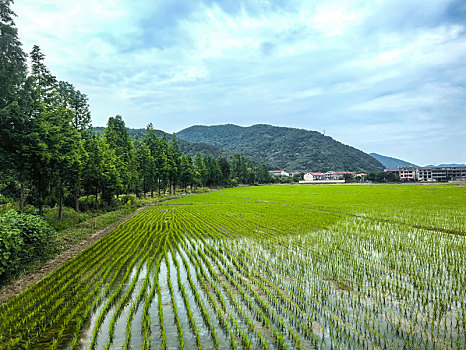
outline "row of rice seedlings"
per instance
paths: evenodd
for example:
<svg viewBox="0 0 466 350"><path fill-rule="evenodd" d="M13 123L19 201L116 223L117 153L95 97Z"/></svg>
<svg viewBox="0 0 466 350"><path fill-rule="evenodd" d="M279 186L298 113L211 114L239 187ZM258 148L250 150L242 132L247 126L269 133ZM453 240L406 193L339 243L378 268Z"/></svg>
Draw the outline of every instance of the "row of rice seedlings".
<svg viewBox="0 0 466 350"><path fill-rule="evenodd" d="M340 300L336 305L329 304L329 308L322 307L322 313L326 314L330 312L332 315L333 321L328 321L328 323L334 322L333 323L336 327L340 327L337 322L352 322L352 320L348 319L345 321L343 321L343 317L340 315L344 313L344 310L349 309L360 307L363 310L360 312L360 319L357 324L357 327L365 320L364 322L368 322L368 328L373 328L375 333L372 337L377 338L381 337L377 330L377 323L380 323L380 317L376 311L374 311L374 306L368 306L366 302L362 301L363 300L360 295L359 297L355 296L353 299L345 300L347 298L340 298L341 292L329 287L333 284L328 281L322 281L322 276L317 275L321 281L317 288L319 289L324 288L328 296L328 292L331 295L329 295L334 302ZM321 254L315 254L317 258L323 258L327 260L324 263L329 267L324 270L331 276L335 276L337 280L341 279L345 280L345 276L354 268L348 265L346 259L348 258L344 255L338 255L332 259L337 261L327 261L328 257ZM396 287L394 295L407 299L411 298L416 295L409 287L409 283L407 283L401 278L398 282L394 284ZM378 290L374 293L374 289L378 288L374 278L367 281L371 283L365 283L361 284L360 288L362 292L364 297L376 298L376 300L380 300L380 303L382 306L385 299L378 298L373 294L377 294ZM459 295L460 286L460 282L464 277L464 273L462 278L461 275L457 277L455 281L452 285L454 290L450 294L442 293L443 295L438 305L442 305L442 302L445 306L451 300L456 298L455 295ZM453 274L458 271L458 258L454 255L456 254L448 253L449 259L457 259L450 271L454 271L451 273ZM367 267L363 266L360 270L365 271L367 276L367 269L368 267L371 274L375 274L378 267L374 266L374 268L370 267L371 266ZM405 307L401 304L395 304L398 309L399 307L399 313L409 313L409 309ZM299 264L293 264L297 266L295 275L298 276L302 273L304 268ZM302 300L304 294L298 290L296 291L299 293L292 293L292 295L297 294L302 296L296 300L301 300L300 303L303 304ZM454 325L455 325L454 319L453 321L451 317L448 317L448 321ZM333 249L333 247L338 248L336 244L332 245L332 244L327 246ZM437 317L441 308L437 306L436 313ZM318 299L324 299L325 294L318 296ZM361 328L357 328L357 333L361 331L365 333L365 331L360 329ZM447 318L443 318L443 327L445 327L444 324ZM348 325L344 327L350 327L351 332L352 325ZM408 270L410 264L405 264L405 269L408 265ZM457 328L461 321L456 323ZM277 242L272 242L272 244L277 245ZM309 247L304 247L305 252ZM397 320L396 325L401 324ZM315 275L310 278L316 279ZM461 306L461 302L458 302L460 308ZM434 306L430 309L435 309L435 303ZM292 277L293 281L295 279L293 275ZM420 293L418 297L422 298ZM361 302L358 302L358 299L361 299ZM371 262L368 258L367 262ZM357 313L355 317L359 317ZM354 271L358 271L356 268ZM417 280L421 280L418 277ZM295 253L293 251L291 254ZM299 282L299 277L297 279ZM414 266L411 268L414 269ZM341 231L339 234L341 235ZM381 343L383 344L383 340Z"/></svg>
<svg viewBox="0 0 466 350"><path fill-rule="evenodd" d="M120 299L114 311L109 327L109 339L106 346L106 349L109 349L110 345L111 345L114 334L115 323L119 316L124 306L132 294L137 283L140 272L142 268L146 262L150 254L153 250L156 244L160 243L153 237L149 248L141 259L137 267L135 274L131 283L129 287L124 294ZM149 267L147 272L149 274Z"/></svg>
<svg viewBox="0 0 466 350"><path fill-rule="evenodd" d="M286 331L292 338L298 348L301 348L301 342L299 338L293 330L285 325L281 317L278 316L268 303L263 300L253 286L244 280L240 274L240 270L234 270L229 264L225 264L225 260L221 261L222 259L217 260L221 255L213 248L209 244L204 242L205 247L210 248L204 251L216 262L216 266L220 269L223 275L227 277L232 285L238 290L245 301L248 307L250 307L255 317L265 325L272 333L280 348L285 347L285 340L281 332ZM209 271L212 271L209 261L202 251L198 251L204 262L209 269ZM274 323L278 324L280 332L274 327ZM233 262L233 266L235 266L236 261L229 259ZM252 299L258 305L254 306ZM231 258L228 254L227 252L227 257ZM224 271L223 267L227 268ZM246 291L242 288L246 288Z"/></svg>
<svg viewBox="0 0 466 350"><path fill-rule="evenodd" d="M196 276L202 287L208 299L208 300L217 316L220 326L224 329L225 333L229 336L230 340L230 345L232 349L236 349L235 337L229 324L234 324L237 329L237 325L234 321L234 317L226 305L222 295L220 293L217 286L213 284L209 277L206 274L202 267L192 254L188 250L187 254L194 266L196 271ZM211 293L207 285L214 289L216 296L220 302L220 307L215 298Z"/></svg>
<svg viewBox="0 0 466 350"><path fill-rule="evenodd" d="M167 281L170 294L171 301L175 319L175 323L177 328L180 349L184 349L184 345L183 334L180 318L179 320L178 310L171 281L170 270L170 265L167 253L166 247L165 246L164 252L164 256L167 269Z"/></svg>
<svg viewBox="0 0 466 350"><path fill-rule="evenodd" d="M379 292L377 284L374 283L374 279L371 279L370 287L368 287L364 288L364 292L367 293L368 298L369 297L374 298L374 294L374 289L376 293ZM337 266L343 265L343 266L347 265L347 262L343 261L338 262L337 260L337 263L333 262L329 263L330 265ZM413 295L412 292L404 295L404 298L411 299L413 299ZM409 312L405 307L401 306L400 309L400 313L406 314L406 312ZM371 270L370 265L369 267L365 266L364 270L367 274L368 269ZM334 271L336 273L335 268L329 268L330 272ZM456 295L457 294L457 290L450 294ZM371 312L375 315L377 313ZM340 235L341 237L341 233L337 233ZM281 257L279 261L282 261ZM403 294L399 295L403 297ZM341 254L339 256L341 259ZM450 317L450 322L452 321ZM273 244L276 245L276 243ZM322 270L322 268L319 269Z"/></svg>
<svg viewBox="0 0 466 350"><path fill-rule="evenodd" d="M243 314L245 317L246 323L256 334L260 343L265 344L263 346L267 347L267 342L261 333L257 331L248 316ZM193 259L197 260L197 262L192 261L200 266L201 274L205 274L202 268L202 263L197 259L197 255L202 255L202 251L199 249L197 249L189 256ZM218 277L211 267L208 261L204 261L211 275L216 276L214 279L218 281ZM209 277L206 276L206 278L211 284L214 290L218 292L217 286L211 281ZM224 284L223 285L229 293L231 297L233 295ZM218 295L219 299L222 300L223 298L219 292ZM233 303L237 305L239 304L234 299ZM278 338L279 334L275 332L275 334ZM202 232L209 232L209 230L205 230ZM198 225L203 226L203 223ZM257 311L256 309L252 311ZM242 311L242 309L238 311Z"/></svg>
<svg viewBox="0 0 466 350"><path fill-rule="evenodd" d="M157 250L157 254L155 272L155 278L149 293L145 296L145 300L143 309L142 322L143 339L141 348L145 350L150 348L150 333L151 319L149 313L149 308L152 301L157 291L158 315L159 323L161 330L161 348L166 350L166 345L167 341L163 315L162 302L161 288L158 279L161 263L163 256L163 250L165 249L166 243L168 237L165 235L159 245L159 249Z"/></svg>
<svg viewBox="0 0 466 350"><path fill-rule="evenodd" d="M21 328L22 333L9 345L11 348L19 346L22 339L26 339L25 345L28 346L35 341L32 339L38 339L42 333L45 333L46 329L52 328L58 321L68 310L67 305L73 305L71 301L75 300L77 290L81 288L82 285L86 286L86 280L94 276L93 272L87 274L87 279L82 280L82 277L78 284L71 285L71 282L75 280L72 278L65 277L68 283L64 285L58 290L54 290L53 293L49 294L47 300L54 305L52 308L48 308L46 313L39 318L34 318L34 322L26 327ZM54 301L61 298L66 302L65 306ZM40 310L49 303L44 301L37 309ZM23 293L20 298L24 296L31 297L32 293ZM98 267L94 267L94 272L98 271ZM53 278L48 278L47 281L53 281ZM66 296L71 295L71 300ZM59 308L59 313L55 312ZM39 332L34 330L39 328ZM32 334L32 337L27 334ZM83 263L86 262L85 258ZM70 289L69 286L73 286Z"/></svg>
<svg viewBox="0 0 466 350"><path fill-rule="evenodd" d="M133 267L140 258L141 260L141 255L145 252L147 248L153 241L152 236L146 236L145 242L142 248L133 258L126 266L126 272L119 284L118 288L113 292L107 300L104 306L100 312L96 320L93 331L90 347L92 349L95 347L98 335L105 316L110 309L114 304L119 296L122 290L124 285L128 279L132 271ZM147 253L146 255L147 259Z"/></svg>
<svg viewBox="0 0 466 350"><path fill-rule="evenodd" d="M59 273L53 278L48 278L42 283L34 285L33 287L39 285L44 287L32 289L37 293L38 298L33 298L33 294L28 290L28 293L23 293L18 296L11 302L16 305L22 305L16 302L20 300L23 302L23 308L20 310L12 308L8 308L7 312L2 313L2 329L6 329L9 318L7 317L12 317L16 318L20 315L25 315L17 326L17 328L24 328L24 325L31 319L35 318L35 315L47 308L47 306L55 300L57 296L68 290L70 285L72 285L79 276L78 271L81 271L87 267L93 267L95 262L99 261L97 257L90 260L85 258L71 270L66 270L66 274ZM13 312L17 312L16 316L9 316ZM11 330L14 331L15 327ZM36 306L32 309L35 304ZM79 262L79 260L74 261Z"/></svg>
<svg viewBox="0 0 466 350"><path fill-rule="evenodd" d="M187 254L189 258L196 268L196 274L208 296L209 302L213 305L222 326L230 337L230 344L233 349L236 349L235 335L240 337L243 347L248 349L252 348L251 340L246 333L238 326L238 321L227 306L222 294L217 286L206 273L202 267L202 265L196 257L196 252L194 251L186 245L184 245L184 250ZM222 281L222 287L229 292L229 296L239 314L246 322L258 343L262 343L263 348L267 348L267 343L263 338L262 334L259 332L251 321L247 313L243 309L226 285ZM220 302L223 310L220 309L210 293L206 283L209 283L210 286L214 291L217 298ZM228 319L223 316L223 313L227 313ZM233 327L234 333L230 327L231 325Z"/></svg>
<svg viewBox="0 0 466 350"><path fill-rule="evenodd" d="M187 261L180 251L179 251L187 277L190 287L190 289L193 294L196 304L200 310L205 324L209 331L213 342L216 349L220 349L219 342L216 333L216 329L202 300L196 285L193 281L190 270L189 265ZM181 243L183 241L178 240L178 243Z"/></svg>
<svg viewBox="0 0 466 350"><path fill-rule="evenodd" d="M148 263L147 272L142 286L137 296L133 301L130 308L127 319L125 342L124 349L126 350L129 348L131 340L131 331L132 321L135 313L140 303L144 298L147 292L147 288L149 287L150 283L150 274L152 267L156 261L161 259L161 251L163 246L162 242L166 238L160 234L156 245L157 247L151 258ZM152 300L152 299L155 294L156 283L154 281L150 290L148 300ZM148 311L149 305L144 310L143 317L149 318ZM147 335L147 328L143 328L144 336L144 340Z"/></svg>
<svg viewBox="0 0 466 350"><path fill-rule="evenodd" d="M200 333L193 315L189 302L187 293L181 280L181 276L179 263L175 255L172 245L169 243L168 245L171 253L174 258L173 260L176 267L177 273L177 281L179 289L182 293L183 299L184 304L187 311L188 319L190 326L195 335L196 339L196 348L201 349ZM177 241L178 237L177 236L174 242L176 248L178 249Z"/></svg>

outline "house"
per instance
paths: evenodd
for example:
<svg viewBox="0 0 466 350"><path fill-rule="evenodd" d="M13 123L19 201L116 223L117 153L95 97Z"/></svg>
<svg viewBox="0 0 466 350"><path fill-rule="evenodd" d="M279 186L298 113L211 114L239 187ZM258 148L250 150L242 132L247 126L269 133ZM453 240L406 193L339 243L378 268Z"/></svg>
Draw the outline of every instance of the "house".
<svg viewBox="0 0 466 350"><path fill-rule="evenodd" d="M401 168L394 168L384 169L384 172L394 173L394 174L399 176L402 181L416 181L417 179L417 174L416 168L412 167L403 167Z"/></svg>
<svg viewBox="0 0 466 350"><path fill-rule="evenodd" d="M324 173L314 172L313 173L309 172L304 174L304 181L312 181L325 180L325 175Z"/></svg>
<svg viewBox="0 0 466 350"><path fill-rule="evenodd" d="M336 171L329 171L325 173L325 179L331 181L339 180L341 178L346 174L353 174L352 172Z"/></svg>
<svg viewBox="0 0 466 350"><path fill-rule="evenodd" d="M270 174L277 176L283 175L286 176L291 176L293 175L283 170L272 170L274 171L269 171Z"/></svg>

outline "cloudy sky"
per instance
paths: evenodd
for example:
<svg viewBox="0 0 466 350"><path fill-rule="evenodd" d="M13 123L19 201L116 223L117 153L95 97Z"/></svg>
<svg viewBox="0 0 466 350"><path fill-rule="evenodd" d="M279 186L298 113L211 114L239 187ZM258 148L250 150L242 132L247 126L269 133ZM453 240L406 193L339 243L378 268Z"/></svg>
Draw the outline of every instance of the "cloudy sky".
<svg viewBox="0 0 466 350"><path fill-rule="evenodd" d="M151 122L159 129L175 132L194 124L217 124L232 123L245 126L262 123L316 130L367 152L375 152L404 159L422 165L445 162L466 162L466 2L462 0L358 0L354 1L266 0L245 1L235 0L98 0L17 0L13 7L18 16L16 21L25 51L30 51L33 44L38 44L46 55L46 64L59 79L69 81L89 97L94 125L105 125L109 116L121 114L128 126L140 128Z"/></svg>

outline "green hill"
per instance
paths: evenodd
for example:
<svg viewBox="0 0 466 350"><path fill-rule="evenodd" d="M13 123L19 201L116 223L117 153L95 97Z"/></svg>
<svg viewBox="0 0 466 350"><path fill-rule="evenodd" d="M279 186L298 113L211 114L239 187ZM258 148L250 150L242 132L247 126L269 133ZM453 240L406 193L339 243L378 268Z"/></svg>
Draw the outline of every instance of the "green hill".
<svg viewBox="0 0 466 350"><path fill-rule="evenodd" d="M190 155L192 158L198 152L204 155L208 155L217 158L223 156L230 157L233 153L229 151L209 144L200 142L193 142L187 141L178 137L177 139L182 153ZM140 137L142 139L145 133L145 129L134 129L128 128L128 132L131 138ZM171 134L166 133L160 130L156 130L157 136L161 137L165 134L168 140L171 138ZM98 132L103 133L105 127L93 127L94 131Z"/></svg>
<svg viewBox="0 0 466 350"><path fill-rule="evenodd" d="M381 163L369 155L353 147L341 143L328 136L325 136L318 132L301 129L274 126L261 124L248 127L244 127L228 124L227 125L205 126L192 126L177 133L177 137L189 141L210 144L220 148L250 156L257 157L260 161L266 162L275 168L298 171L326 171L330 170L341 171L380 171L384 168Z"/></svg>
<svg viewBox="0 0 466 350"><path fill-rule="evenodd" d="M393 168L406 167L410 166L419 167L416 165L396 158L385 156L375 153L370 153L371 156L383 164L385 168Z"/></svg>

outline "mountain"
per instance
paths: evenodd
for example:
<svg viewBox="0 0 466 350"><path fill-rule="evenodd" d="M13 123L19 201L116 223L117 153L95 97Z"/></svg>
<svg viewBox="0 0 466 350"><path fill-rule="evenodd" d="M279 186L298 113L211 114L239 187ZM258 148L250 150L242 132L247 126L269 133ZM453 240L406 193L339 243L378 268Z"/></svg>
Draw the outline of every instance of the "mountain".
<svg viewBox="0 0 466 350"><path fill-rule="evenodd" d="M229 157L233 154L227 150L214 146L210 144L198 142L192 142L177 138L178 143L180 147L182 153L190 155L192 158L198 152L204 155L208 155L217 158L223 156ZM136 137L143 138L145 133L145 129L135 129L127 128L129 133L130 137L134 139ZM158 137L162 137L164 133L169 141L172 135L160 130L155 130ZM93 127L94 131L98 132L103 134L105 127Z"/></svg>
<svg viewBox="0 0 466 350"><path fill-rule="evenodd" d="M395 158L381 155L376 153L370 153L370 155L384 165L385 168L393 168L406 167L411 166L418 167L417 165Z"/></svg>
<svg viewBox="0 0 466 350"><path fill-rule="evenodd" d="M450 163L446 164L434 165L427 165L424 167L439 167L437 168L446 167L466 167L466 164Z"/></svg>
<svg viewBox="0 0 466 350"><path fill-rule="evenodd" d="M301 129L274 126L261 124L248 127L241 127L236 125L228 124L227 125L205 126L192 126L177 133L177 137L189 141L207 143L226 150L256 157L262 162L266 162L271 166L279 169L307 171L379 171L383 170L383 165L371 156L355 148L348 146L318 132Z"/></svg>

